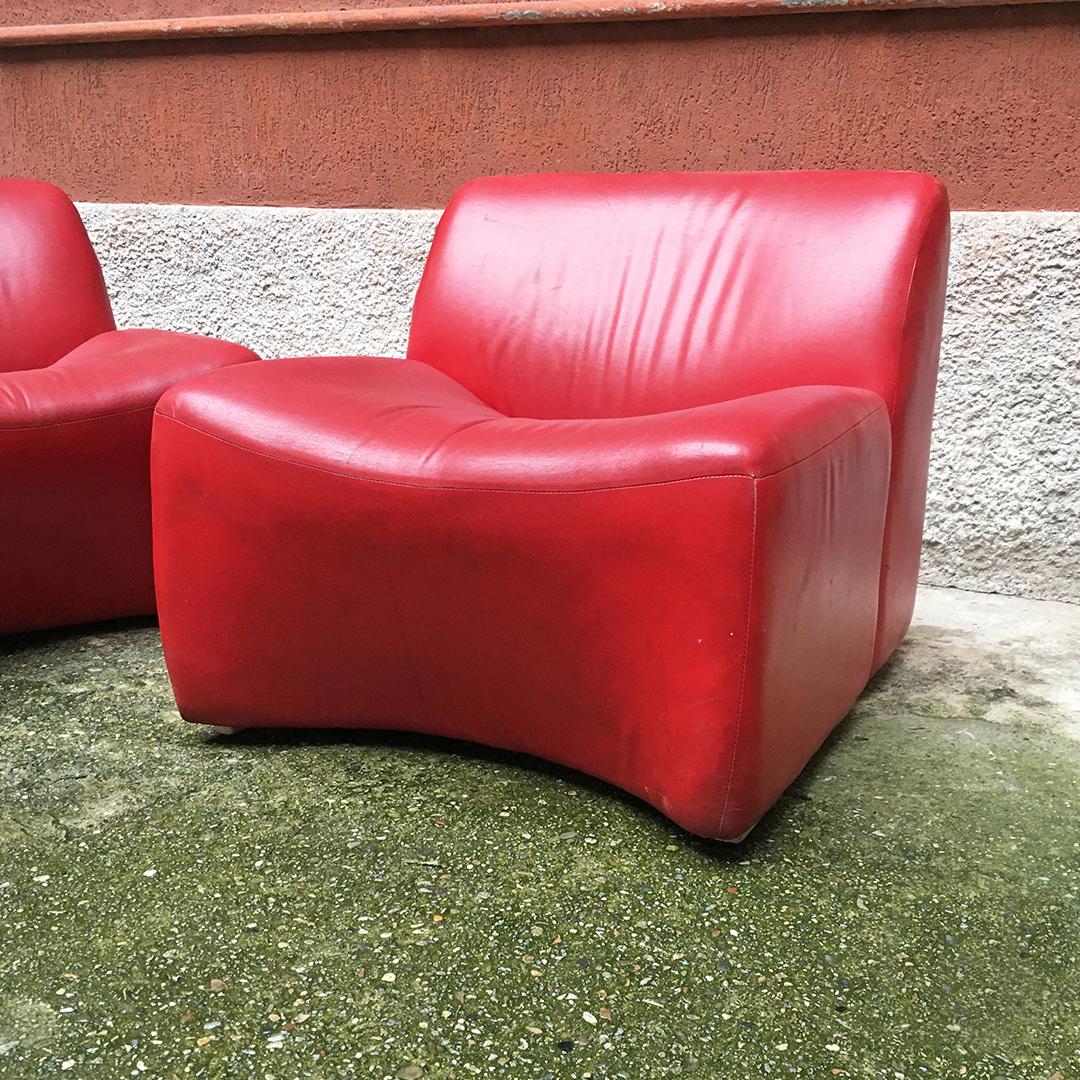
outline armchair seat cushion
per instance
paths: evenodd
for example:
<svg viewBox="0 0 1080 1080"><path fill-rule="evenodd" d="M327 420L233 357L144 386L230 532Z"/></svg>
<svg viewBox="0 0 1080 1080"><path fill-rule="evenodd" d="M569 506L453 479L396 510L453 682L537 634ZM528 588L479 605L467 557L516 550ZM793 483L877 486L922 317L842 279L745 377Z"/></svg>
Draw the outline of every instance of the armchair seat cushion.
<svg viewBox="0 0 1080 1080"><path fill-rule="evenodd" d="M47 367L0 373L0 431L42 429L70 423L105 420L130 412L151 412L162 394L180 380L214 370L222 365L250 361L256 356L243 346L197 335L149 329L132 329L107 332L94 336Z"/></svg>
<svg viewBox="0 0 1080 1080"><path fill-rule="evenodd" d="M508 417L484 404L461 384L424 363L378 358L323 357L277 361L249 372L223 370L165 397L158 414L249 450L292 463L374 481L414 486L558 493L668 483L720 475L764 476L791 466L886 406L877 394L859 388L816 386L789 388L730 401L641 416L575 420Z"/></svg>
<svg viewBox="0 0 1080 1080"><path fill-rule="evenodd" d="M871 669L890 449L887 409L875 392L846 387L799 387L655 415L585 420L534 420L500 415L451 378L420 362L326 357L223 369L175 387L159 402L154 433L155 556L166 653L181 711L188 719L228 726L362 726L426 731L531 753L590 772L637 794L695 833L733 839L746 832L789 783L859 693Z"/></svg>

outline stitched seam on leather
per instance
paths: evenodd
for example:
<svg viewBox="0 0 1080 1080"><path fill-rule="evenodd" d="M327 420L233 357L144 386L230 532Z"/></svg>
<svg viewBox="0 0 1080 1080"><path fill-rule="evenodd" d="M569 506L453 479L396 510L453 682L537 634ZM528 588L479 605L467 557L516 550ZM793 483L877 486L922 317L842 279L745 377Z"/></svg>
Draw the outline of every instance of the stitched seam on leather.
<svg viewBox="0 0 1080 1080"><path fill-rule="evenodd" d="M750 559L747 580L747 596L743 656L730 766L717 834L722 835L727 814L736 767L738 749L743 717L749 654L754 576L756 558L758 523L758 479L753 477L753 508Z"/></svg>
<svg viewBox="0 0 1080 1080"><path fill-rule="evenodd" d="M92 416L74 418L69 420L40 424L8 425L0 424L0 432L42 430L75 424L115 418L141 412L154 411L155 405L147 405L116 412L100 414Z"/></svg>
<svg viewBox="0 0 1080 1080"><path fill-rule="evenodd" d="M937 210L937 203L933 202L927 211L918 229L919 241L912 264L904 302L904 315L901 325L897 353L897 363L895 368L889 406L891 419L895 411L899 392L902 349L909 321L912 295L917 274L926 253L927 232Z"/></svg>
<svg viewBox="0 0 1080 1080"><path fill-rule="evenodd" d="M831 439L803 457L769 473L761 474L744 473L704 474L656 481L563 489L511 488L454 484L420 484L374 477L332 469L255 449L210 432L156 410L155 416L218 442L258 457L337 477L415 490L433 490L490 493L553 495L597 493L658 487L701 480L729 478L763 479L781 474L823 452L886 408L883 403Z"/></svg>

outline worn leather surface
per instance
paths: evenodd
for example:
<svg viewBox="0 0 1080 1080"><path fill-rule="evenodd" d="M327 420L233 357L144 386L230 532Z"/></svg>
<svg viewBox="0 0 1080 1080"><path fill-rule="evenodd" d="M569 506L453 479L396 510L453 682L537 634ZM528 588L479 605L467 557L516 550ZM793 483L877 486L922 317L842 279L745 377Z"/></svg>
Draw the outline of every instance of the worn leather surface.
<svg viewBox="0 0 1080 1080"><path fill-rule="evenodd" d="M233 726L362 726L426 731L528 752L590 772L635 793L694 833L735 840L760 818L855 700L879 658L879 582L889 580L884 624L893 635L908 616L888 607L909 586L887 551L920 533L910 507L926 480L894 462L894 446L911 449L914 398L932 393L946 209L940 187L925 177L895 174L512 177L469 184L446 213L418 296L408 360L321 357L222 370L181 385L161 398L154 429L153 476L158 599L166 656L181 713L193 721Z"/></svg>
<svg viewBox="0 0 1080 1080"><path fill-rule="evenodd" d="M256 358L248 349L207 338L150 330L114 330L95 257L74 207L56 188L27 181L0 181L0 548L0 634L154 611L149 494L149 444L153 406L163 391L183 378Z"/></svg>

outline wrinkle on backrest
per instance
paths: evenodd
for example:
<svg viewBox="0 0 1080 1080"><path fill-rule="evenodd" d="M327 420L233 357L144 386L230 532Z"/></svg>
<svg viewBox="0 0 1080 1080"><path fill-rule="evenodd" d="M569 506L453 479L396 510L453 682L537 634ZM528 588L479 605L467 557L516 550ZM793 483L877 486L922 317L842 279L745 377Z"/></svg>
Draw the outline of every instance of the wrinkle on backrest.
<svg viewBox="0 0 1080 1080"><path fill-rule="evenodd" d="M99 264L78 212L66 195L52 185L27 180L0 179L0 372L46 367L96 334L116 329Z"/></svg>
<svg viewBox="0 0 1080 1080"><path fill-rule="evenodd" d="M925 237L928 213L942 198L940 184L917 173L809 172L724 174L555 174L481 179L468 184L454 197L440 224L415 304L409 356L442 369L503 413L545 418L631 415L687 407L808 382L864 386L889 400L893 389L913 263Z"/></svg>

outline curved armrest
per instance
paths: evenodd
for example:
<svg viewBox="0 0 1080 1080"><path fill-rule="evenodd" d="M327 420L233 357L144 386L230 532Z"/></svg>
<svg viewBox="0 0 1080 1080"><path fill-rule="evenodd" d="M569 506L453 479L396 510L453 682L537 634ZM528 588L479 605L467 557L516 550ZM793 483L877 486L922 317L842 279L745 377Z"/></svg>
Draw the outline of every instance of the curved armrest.
<svg viewBox="0 0 1080 1080"><path fill-rule="evenodd" d="M47 427L153 407L163 392L180 380L218 368L259 359L254 352L242 346L201 336L154 330L131 329L98 334L46 368L0 373L0 429Z"/></svg>
<svg viewBox="0 0 1080 1080"><path fill-rule="evenodd" d="M474 455L477 480L511 470L521 481L527 476L538 483L554 477L568 487L631 486L673 482L711 476L765 477L782 471L817 453L861 424L876 424L886 445L889 438L885 403L873 392L848 387L808 386L779 390L688 409L642 416L578 421L509 419L489 427L465 430L451 444L460 462Z"/></svg>

